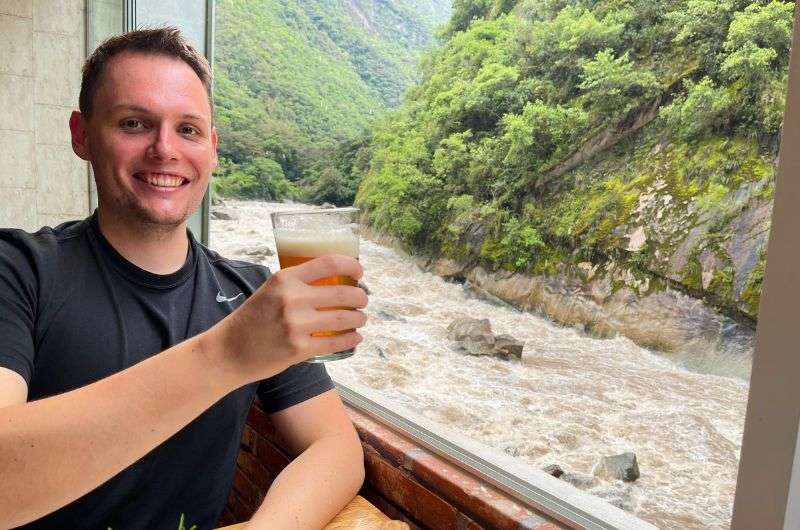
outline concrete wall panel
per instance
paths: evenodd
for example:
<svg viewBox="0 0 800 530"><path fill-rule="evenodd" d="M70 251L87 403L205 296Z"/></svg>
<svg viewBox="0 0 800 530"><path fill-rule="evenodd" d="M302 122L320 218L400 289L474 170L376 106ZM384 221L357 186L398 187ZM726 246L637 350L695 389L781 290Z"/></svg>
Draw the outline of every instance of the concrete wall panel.
<svg viewBox="0 0 800 530"><path fill-rule="evenodd" d="M32 2L29 0L3 0L0 4L0 14L7 14L30 19L32 18L33 6Z"/></svg>
<svg viewBox="0 0 800 530"><path fill-rule="evenodd" d="M0 227L18 227L34 231L41 226L59 224L65 220L85 218L90 212L88 164L72 153L68 122L71 111L77 109L80 84L80 70L86 54L85 12L87 0L0 0L0 109L0 146L0 204Z"/></svg>
<svg viewBox="0 0 800 530"><path fill-rule="evenodd" d="M32 38L33 32L31 19L8 15L0 15L0 50L4 50L0 57L0 73L6 73L18 75L29 76L33 74L32 55Z"/></svg>
<svg viewBox="0 0 800 530"><path fill-rule="evenodd" d="M0 109L4 109L0 113L0 130L33 131L34 127L33 100L33 79L29 77L7 74L0 74Z"/></svg>
<svg viewBox="0 0 800 530"><path fill-rule="evenodd" d="M35 153L33 132L27 131L0 130L0 173L0 186L35 189L36 185L34 159Z"/></svg>
<svg viewBox="0 0 800 530"><path fill-rule="evenodd" d="M34 30L55 33L60 33L83 36L83 23L82 19L84 10L84 0L34 0L33 5Z"/></svg>
<svg viewBox="0 0 800 530"><path fill-rule="evenodd" d="M79 74L82 61L84 44L81 36L35 31L34 36L34 58L36 70L35 103L68 106L77 104L80 87L80 79Z"/></svg>
<svg viewBox="0 0 800 530"><path fill-rule="evenodd" d="M21 228L28 231L34 231L38 229L37 218L37 212L35 207L37 195L37 191L33 189L13 188L8 188L0 187L0 202L3 206L0 210L0 226L5 227L10 227Z"/></svg>
<svg viewBox="0 0 800 530"><path fill-rule="evenodd" d="M71 138L69 128L69 118L73 110L77 110L77 106L56 106L41 104L35 104L35 140L37 144L63 145L71 145Z"/></svg>

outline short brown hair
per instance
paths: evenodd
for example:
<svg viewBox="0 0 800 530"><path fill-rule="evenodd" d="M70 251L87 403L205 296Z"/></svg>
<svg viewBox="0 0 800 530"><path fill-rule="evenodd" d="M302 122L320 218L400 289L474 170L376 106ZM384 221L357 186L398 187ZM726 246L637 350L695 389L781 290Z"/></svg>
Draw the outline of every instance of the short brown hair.
<svg viewBox="0 0 800 530"><path fill-rule="evenodd" d="M212 78L210 66L206 58L190 45L176 27L162 27L153 29L142 29L128 32L111 37L99 45L87 59L82 68L82 79L79 100L79 109L88 120L93 110L92 105L94 97L107 64L114 56L124 52L130 52L170 57L182 60L192 68L200 79L207 92L210 107L213 115L213 102L211 92Z"/></svg>

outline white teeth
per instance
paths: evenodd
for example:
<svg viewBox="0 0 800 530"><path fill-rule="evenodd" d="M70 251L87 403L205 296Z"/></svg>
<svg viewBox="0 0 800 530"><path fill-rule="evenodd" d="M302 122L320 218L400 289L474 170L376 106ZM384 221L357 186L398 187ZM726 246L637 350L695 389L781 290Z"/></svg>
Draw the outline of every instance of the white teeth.
<svg viewBox="0 0 800 530"><path fill-rule="evenodd" d="M184 180L183 178L169 175L148 173L149 174L142 175L144 180L152 185L162 187L177 187L181 185Z"/></svg>

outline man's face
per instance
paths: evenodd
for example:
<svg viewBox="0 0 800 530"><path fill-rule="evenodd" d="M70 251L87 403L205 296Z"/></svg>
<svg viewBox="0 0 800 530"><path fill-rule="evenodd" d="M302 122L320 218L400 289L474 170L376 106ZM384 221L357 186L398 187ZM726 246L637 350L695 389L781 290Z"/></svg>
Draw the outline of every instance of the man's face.
<svg viewBox="0 0 800 530"><path fill-rule="evenodd" d="M92 103L92 113L89 121L74 115L71 121L74 148L79 155L92 163L97 184L100 211L136 222L166 226L177 226L183 223L199 205L206 190L210 173L217 166L216 133L211 124L211 110L203 84L189 65L180 60L163 56L132 53L122 53L111 60L102 76ZM86 144L80 145L81 123Z"/></svg>

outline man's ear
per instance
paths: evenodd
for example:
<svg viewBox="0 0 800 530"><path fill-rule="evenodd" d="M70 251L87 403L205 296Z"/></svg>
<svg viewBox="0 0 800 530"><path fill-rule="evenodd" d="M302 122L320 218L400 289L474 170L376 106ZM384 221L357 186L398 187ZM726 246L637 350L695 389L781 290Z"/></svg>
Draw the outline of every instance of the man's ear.
<svg viewBox="0 0 800 530"><path fill-rule="evenodd" d="M86 126L86 122L83 115L78 111L73 111L69 120L69 124L71 135L71 141L73 150L77 156L86 161L91 161L90 152L88 142L88 132Z"/></svg>
<svg viewBox="0 0 800 530"><path fill-rule="evenodd" d="M216 127L212 126L211 135L211 140L213 152L212 171L218 166L218 158L217 151L218 139Z"/></svg>

